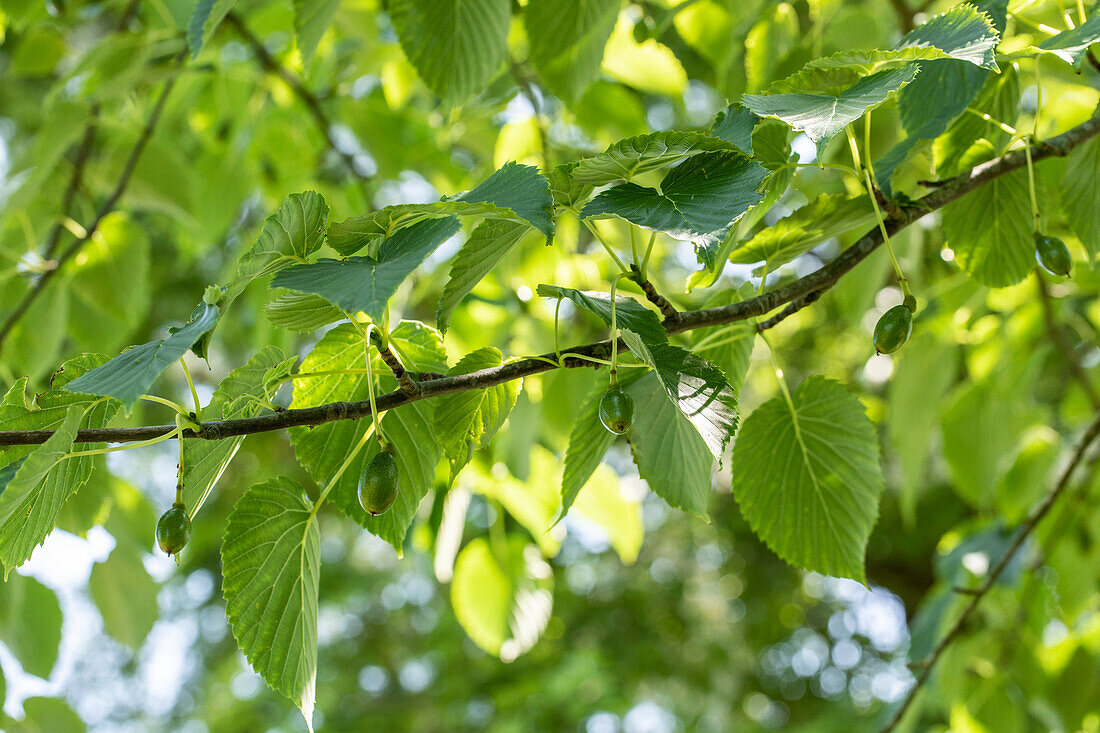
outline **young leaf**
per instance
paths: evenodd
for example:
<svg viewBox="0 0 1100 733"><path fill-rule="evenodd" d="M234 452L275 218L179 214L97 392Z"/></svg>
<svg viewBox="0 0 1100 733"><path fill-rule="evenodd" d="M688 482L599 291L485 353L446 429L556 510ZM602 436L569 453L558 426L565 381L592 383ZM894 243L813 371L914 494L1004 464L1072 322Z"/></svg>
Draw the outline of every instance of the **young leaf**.
<svg viewBox="0 0 1100 733"><path fill-rule="evenodd" d="M643 306L631 297L617 296L615 302L617 328L628 329L636 333L648 344L657 345L667 343L668 336L657 313ZM549 298L567 298L579 307L597 315L610 327L612 313L610 295L594 291L581 291L570 288L541 284L537 288L537 295Z"/></svg>
<svg viewBox="0 0 1100 733"><path fill-rule="evenodd" d="M730 257L730 261L739 264L767 263L770 271L774 271L780 266L809 251L826 240L854 230L861 231L874 224L875 220L873 209L867 196L852 197L842 194L822 194L771 226L763 229L745 244L735 249Z"/></svg>
<svg viewBox="0 0 1100 733"><path fill-rule="evenodd" d="M980 282L991 287L1003 287L1017 283L1030 273L1035 266L1031 208L1029 203L1026 171L1018 170L991 181L944 208L942 225L945 239L956 255L956 261L961 269Z"/></svg>
<svg viewBox="0 0 1100 733"><path fill-rule="evenodd" d="M435 422L435 434L451 468L451 481L468 462L475 447L486 447L507 418L518 396L519 387L514 381L483 389L475 389L439 397L436 401ZM449 376L465 374L502 365L501 353L496 348L482 348L468 354L447 372Z"/></svg>
<svg viewBox="0 0 1100 733"><path fill-rule="evenodd" d="M445 107L458 106L483 89L504 60L510 16L510 0L393 0L389 5L389 14L405 54L427 86L441 97Z"/></svg>
<svg viewBox="0 0 1100 733"><path fill-rule="evenodd" d="M501 262L531 230L526 224L507 221L486 220L481 223L463 245L453 260L447 282L444 287L437 311L437 320L440 331L446 332L454 309L495 266Z"/></svg>
<svg viewBox="0 0 1100 733"><path fill-rule="evenodd" d="M278 296L265 306L265 314L272 325L301 333L309 333L331 323L341 320L346 316L342 311L318 295L291 292Z"/></svg>
<svg viewBox="0 0 1100 733"><path fill-rule="evenodd" d="M579 163L573 162L556 165L548 174L553 202L555 207L570 209L575 209L582 203L588 199L595 187L591 184L576 181L575 173Z"/></svg>
<svg viewBox="0 0 1100 733"><path fill-rule="evenodd" d="M494 547L483 538L474 539L463 548L456 561L451 591L451 597L457 619L471 639L480 647L506 661L511 661L531 648L537 641L550 619L552 604L553 574L536 548L521 537L512 535L504 547Z"/></svg>
<svg viewBox="0 0 1100 733"><path fill-rule="evenodd" d="M734 146L723 139L699 132L662 131L626 139L613 144L604 152L592 157L581 160L572 171L572 178L576 183L594 186L601 186L621 180L628 181L635 176L672 166L700 153L735 150Z"/></svg>
<svg viewBox="0 0 1100 733"><path fill-rule="evenodd" d="M210 402L203 410L203 420L219 420L252 417L260 411L264 402L270 402L281 385L284 377L291 373L297 357L286 358L277 347L267 346L242 366L230 372L217 388ZM184 504L190 518L195 517L242 444L244 435L216 441L186 440L183 447L184 477Z"/></svg>
<svg viewBox="0 0 1100 733"><path fill-rule="evenodd" d="M790 405L783 397L774 398L757 408L745 421L735 442L731 467L733 492L749 525L777 555L790 564L829 575L864 581L864 551L876 517L879 496L883 488L877 435L859 400L840 384L822 377L809 377L792 393Z"/></svg>
<svg viewBox="0 0 1100 733"><path fill-rule="evenodd" d="M707 518L714 462L711 451L688 419L670 402L661 382L655 375L647 374L624 390L636 401L635 418L630 437L632 454L641 476L653 491L670 505L701 517Z"/></svg>
<svg viewBox="0 0 1100 733"><path fill-rule="evenodd" d="M915 78L918 70L914 64L902 68L886 70L864 77L838 94L824 94L790 93L763 95L744 95L742 103L759 116L777 118L790 125L793 129L803 131L816 145L818 158L822 157L828 142L848 124L860 118L866 112L887 100Z"/></svg>
<svg viewBox="0 0 1100 733"><path fill-rule="evenodd" d="M555 95L570 101L576 100L597 77L604 54L604 48L614 27L621 4L619 0L531 0L526 7L524 18L530 45L530 56L540 78Z"/></svg>
<svg viewBox="0 0 1100 733"><path fill-rule="evenodd" d="M238 260L236 279L228 286L227 299L232 300L254 279L268 275L295 261L307 259L324 244L329 208L323 197L314 190L288 196L279 209L265 220L261 233L255 242Z"/></svg>
<svg viewBox="0 0 1100 733"><path fill-rule="evenodd" d="M218 308L201 302L193 311L187 324L170 334L166 339L153 341L131 348L65 386L70 392L110 396L117 398L128 410L146 392L160 374L180 358L217 325L220 315Z"/></svg>
<svg viewBox="0 0 1100 733"><path fill-rule="evenodd" d="M758 163L736 153L722 153L699 154L670 171L661 182L661 191L628 182L602 191L581 210L581 218L594 217L598 218L617 217L649 230L665 232L675 238L694 242L701 262L713 269L717 250L733 223L763 198L757 191L768 172Z"/></svg>
<svg viewBox="0 0 1100 733"><path fill-rule="evenodd" d="M318 592L320 563L320 537L315 507L298 484L287 477L278 477L250 487L237 503L229 517L221 550L224 594L227 616L237 643L253 668L272 688L297 704L311 731L316 689Z"/></svg>
<svg viewBox="0 0 1100 733"><path fill-rule="evenodd" d="M335 306L351 313L362 311L368 314L374 322L381 323L389 300L404 280L441 244L458 231L459 223L455 217L423 221L402 229L382 243L376 260L369 257L351 257L345 260L322 259L309 265L295 265L279 272L271 282L271 286L320 295Z"/></svg>

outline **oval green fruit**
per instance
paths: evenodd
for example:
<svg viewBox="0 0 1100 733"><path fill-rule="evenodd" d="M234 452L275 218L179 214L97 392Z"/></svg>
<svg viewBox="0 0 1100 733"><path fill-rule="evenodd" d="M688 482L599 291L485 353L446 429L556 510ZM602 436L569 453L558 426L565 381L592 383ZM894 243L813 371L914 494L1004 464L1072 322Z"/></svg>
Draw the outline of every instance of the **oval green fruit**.
<svg viewBox="0 0 1100 733"><path fill-rule="evenodd" d="M381 515L392 505L397 496L399 485L399 473L395 456L388 450L383 450L372 458L363 470L358 483L358 499L364 511L373 516Z"/></svg>
<svg viewBox="0 0 1100 733"><path fill-rule="evenodd" d="M186 545L191 534L191 522L183 505L177 502L159 518L156 529L156 536L160 549L170 556L179 553Z"/></svg>
<svg viewBox="0 0 1100 733"><path fill-rule="evenodd" d="M874 329L873 344L877 353L882 354L893 353L906 343L910 335L912 326L912 312L905 304L892 307L881 316Z"/></svg>
<svg viewBox="0 0 1100 733"><path fill-rule="evenodd" d="M1048 236L1036 236L1035 253L1036 259L1039 265L1050 274L1069 278L1073 263L1072 256L1063 241L1057 238Z"/></svg>
<svg viewBox="0 0 1100 733"><path fill-rule="evenodd" d="M616 388L604 393L599 405L599 415L601 422L607 430L616 435L622 435L628 432L631 426L634 412L634 403L631 397L620 389Z"/></svg>

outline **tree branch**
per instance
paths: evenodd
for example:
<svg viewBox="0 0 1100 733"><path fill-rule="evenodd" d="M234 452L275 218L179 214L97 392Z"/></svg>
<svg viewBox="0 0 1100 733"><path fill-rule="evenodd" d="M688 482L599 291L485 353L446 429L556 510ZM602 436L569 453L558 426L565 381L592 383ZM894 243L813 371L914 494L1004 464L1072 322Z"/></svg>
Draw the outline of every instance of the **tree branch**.
<svg viewBox="0 0 1100 733"><path fill-rule="evenodd" d="M676 333L764 316L777 308L803 300L790 313L808 304L807 296L825 291L881 244L881 229L876 226L858 241L820 269L797 280L753 298L730 305L678 313L676 319L665 321L666 331ZM184 432L183 437L213 440L347 419L357 419L371 415L369 401L333 403L310 408L292 409L256 417L203 423L201 433ZM550 353L537 357L523 359L467 374L443 377L420 382L415 396L398 390L382 396L376 401L380 412L439 395L485 388L552 370L557 354ZM914 204L899 209L897 214L886 219L886 229L892 234L993 179L1024 167L1027 159L1022 151L1014 151L947 181ZM1040 145L1032 154L1033 161L1063 155L1100 132L1100 115ZM128 442L157 437L173 430L175 425L80 430L76 442ZM0 445L42 444L52 433L49 429L26 431L0 431ZM606 358L611 354L610 342L605 340L565 350L584 356Z"/></svg>
<svg viewBox="0 0 1100 733"><path fill-rule="evenodd" d="M233 27L253 52L265 70L283 80L306 107L323 136L328 147L340 157L345 166L352 175L364 182L369 181L372 177L361 170L354 157L338 145L333 133L333 125L328 115L324 110L317 96L305 86L304 82L272 56L260 39L253 34L237 14L230 12L226 17L226 21Z"/></svg>
<svg viewBox="0 0 1100 733"><path fill-rule="evenodd" d="M1052 298L1041 273L1036 271L1036 280L1043 310L1046 327L1051 340L1061 353L1067 364L1071 375L1078 383L1084 392L1094 410L1100 410L1100 395L1088 374L1074 354L1072 347L1067 339L1064 331L1056 320Z"/></svg>
<svg viewBox="0 0 1100 733"><path fill-rule="evenodd" d="M1100 435L1100 412L1079 442L1069 463L1063 471L1054 487L1040 505L1036 507L1017 530L1015 540L994 567L983 584L974 591L971 600L950 629L927 658L919 663L921 671L916 681L881 733L887 733L896 727L929 677L933 668L948 646L957 638L984 597L997 581L1038 524L1049 512L1068 487L1070 479L1091 445Z"/></svg>
<svg viewBox="0 0 1100 733"><path fill-rule="evenodd" d="M105 202L100 206L92 223L85 229L85 234L66 247L57 259L56 265L42 273L34 284L30 287L14 310L9 315L0 328L0 352L5 341L18 321L26 312L48 284L61 269L63 265L75 256L85 244L93 238L104 218L113 211L116 205L123 195L131 179L141 156L150 139L163 111L167 99L178 77L174 74L166 80L164 87L140 135L125 164L113 191ZM186 57L186 49L176 56L176 62Z"/></svg>

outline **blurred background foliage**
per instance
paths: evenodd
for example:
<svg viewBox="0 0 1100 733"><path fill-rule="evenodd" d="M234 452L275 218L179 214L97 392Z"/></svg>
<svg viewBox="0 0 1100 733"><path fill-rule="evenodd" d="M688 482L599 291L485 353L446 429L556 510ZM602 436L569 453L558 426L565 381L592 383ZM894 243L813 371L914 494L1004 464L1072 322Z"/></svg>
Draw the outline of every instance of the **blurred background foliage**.
<svg viewBox="0 0 1100 733"><path fill-rule="evenodd" d="M333 513L323 513L317 727L325 730L674 731L875 729L914 679L906 664L923 656L967 596L952 589L978 584L1028 510L1049 488L1094 400L1070 374L1068 354L1096 379L1099 278L1070 229L1056 192L1067 163L1054 158L1037 165L1043 207L1051 232L1064 237L1078 258L1073 281L990 290L959 273L933 214L894 240L914 289L930 304L918 316L912 341L896 358L871 356L870 334L877 317L898 299L884 252L867 259L823 298L773 331L791 383L822 373L854 387L881 431L888 486L867 554L867 587L792 570L763 547L740 517L724 472L715 476L710 523L677 512L646 492L624 450L614 449L605 480L622 491L622 510L598 522L579 509L544 537L537 529L539 492L558 490L553 474L577 409L598 380L591 370L571 370L528 380L508 425L451 489L428 501L400 560L386 544ZM25 292L55 222L78 235L113 188L166 78L178 79L117 211L17 326L0 357L0 384L27 373L39 390L64 357L86 350L113 353L182 320L207 284L227 281L238 256L288 192L317 189L339 219L392 203L434 200L472 187L509 159L546 167L595 152L628 135L706 125L726 104L837 50L888 47L915 23L952 2L828 0L705 0L628 2L602 21L612 28L600 71L588 86L538 75L522 2L515 2L505 61L485 87L459 106L442 105L406 59L383 1L342 0L308 63L296 42L291 1L241 0L195 58L180 62L193 0L123 2L1 0L0 13L0 313L7 313ZM179 568L152 549L155 518L172 500L176 458L171 444L113 456L65 509L61 528L0 591L0 695L11 731L240 731L304 729L299 713L251 672L228 632L221 595L218 547L228 513L245 485L283 473L309 484L281 433L249 437L204 510ZM1100 516L1092 466L943 660L922 698L921 731L1100 730ZM588 232L566 215L553 245L518 247L455 313L446 339L451 362L481 345L520 355L553 348L553 305L532 295L541 281L605 291L611 267ZM449 591L457 546L487 535L498 516L512 532L530 531L552 567L553 614L540 641L510 664L479 650L457 623ZM203 396L265 343L305 354L313 340L273 327L262 313L270 293L251 287L218 329L207 365L192 362ZM1044 62L1043 138L1089 118L1100 97L1098 71ZM450 249L445 246L399 292L392 309L402 317L432 322ZM684 291L697 264L690 250L660 236L656 282L684 308L705 303L713 290ZM1012 0L1003 52L1043 39L1042 26L1065 28L1060 2ZM823 193L859 193L854 183L829 168L804 168L764 220L767 225ZM776 393L775 376L757 349L740 396L743 415ZM1019 96L1008 101L1005 121L1030 130L1037 100L1029 62L1020 62ZM862 224L781 269L775 282L813 270L866 230ZM914 194L917 182L951 167L932 149L899 170L894 189ZM71 215L62 218L61 201L87 124L97 125ZM876 158L900 139L896 110L890 104L873 117ZM600 339L598 324L564 304L564 344ZM715 290L748 281L752 267L730 265ZM162 394L187 402L187 384L173 375L160 382ZM162 407L138 406L131 424L168 421ZM625 228L599 223L611 242L628 249ZM443 549L446 502L461 517ZM846 162L847 148L837 139L823 158ZM812 161L813 144L795 137L793 151Z"/></svg>

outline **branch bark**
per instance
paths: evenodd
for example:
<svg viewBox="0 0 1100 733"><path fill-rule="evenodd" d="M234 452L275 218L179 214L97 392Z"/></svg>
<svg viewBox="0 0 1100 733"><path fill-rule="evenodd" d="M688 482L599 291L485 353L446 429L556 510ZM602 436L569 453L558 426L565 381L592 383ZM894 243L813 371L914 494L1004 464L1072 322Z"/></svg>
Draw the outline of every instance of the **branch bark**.
<svg viewBox="0 0 1100 733"><path fill-rule="evenodd" d="M919 663L920 672L915 683L881 733L887 733L895 729L928 679L935 665L949 645L961 634L965 626L984 597L998 580L1018 551L1069 486L1070 479L1090 447L1100 435L1100 414L1099 412L1077 446L1069 463L1063 471L1054 487L1039 506L1035 508L1018 529L1013 543L993 568L983 584L972 592L972 598L956 621L927 658Z"/></svg>
<svg viewBox="0 0 1100 733"><path fill-rule="evenodd" d="M363 182L369 181L371 176L361 171L353 156L338 145L333 133L333 125L328 115L324 110L318 97L305 86L304 82L274 58L264 45L262 41L253 34L238 15L231 12L226 17L226 21L231 25L250 48L266 71L278 77L284 82L306 107L325 140L329 148L339 156L350 173Z"/></svg>
<svg viewBox="0 0 1100 733"><path fill-rule="evenodd" d="M24 295L22 299L0 327L0 350L16 324L63 266L77 254L85 244L93 238L104 218L111 213L125 192L136 168L138 162L154 131L163 111L167 99L178 77L172 74L166 81L163 89L140 135L125 164L113 191L97 211L95 219L86 229L84 235L67 246L57 259L55 266L45 271ZM176 62L186 58L186 49L176 56Z"/></svg>
<svg viewBox="0 0 1100 733"><path fill-rule="evenodd" d="M807 304L806 297L827 290L882 243L881 230L876 226L858 241L820 269L797 280L753 298L731 305L677 313L675 319L665 319L666 331L676 333L764 316L790 302L794 311ZM332 403L311 408L293 409L255 417L204 423L201 432L186 431L182 437L213 440L368 416L371 409L368 401ZM399 390L382 396L376 401L380 412L439 395L484 388L552 370L555 354L549 353L537 358L523 359L468 374L444 377L420 382L416 394L408 394ZM1015 151L981 165L942 184L915 203L900 209L886 221L886 228L892 234L993 179L1024 167L1027 161L1023 151ZM1098 115L1039 146L1031 155L1034 161L1068 154L1073 148L1100 133L1100 119ZM129 442L157 437L173 430L175 425L83 430L78 433L77 442ZM0 445L42 444L53 432L48 430L0 431ZM605 340L565 350L585 356L608 358L611 350L610 341Z"/></svg>

